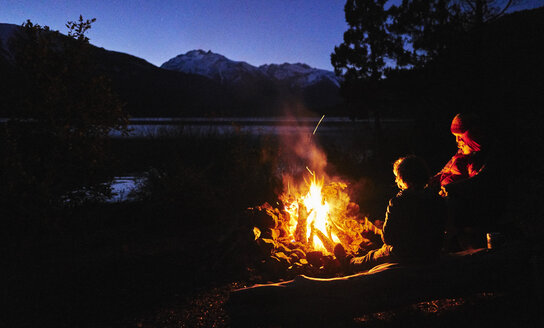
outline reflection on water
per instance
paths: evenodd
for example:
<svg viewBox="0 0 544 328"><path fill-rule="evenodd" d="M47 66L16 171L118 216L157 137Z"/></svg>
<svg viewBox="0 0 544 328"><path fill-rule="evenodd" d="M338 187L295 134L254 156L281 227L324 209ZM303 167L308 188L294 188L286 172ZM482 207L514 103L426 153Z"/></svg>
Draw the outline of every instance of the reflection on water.
<svg viewBox="0 0 544 328"><path fill-rule="evenodd" d="M321 117L299 118L255 118L247 117L242 118L131 118L129 124L130 132L127 138L175 137L182 136L215 136L219 137L232 135L255 136L307 135L311 136ZM334 144L334 149L341 153L356 149L361 151L352 152L354 162L361 162L373 156L373 149L364 146L374 130L374 120L355 120L345 117L325 117L319 126L317 133L318 137L327 137L321 140L324 143ZM113 202L132 201L131 192L137 189L145 178L141 176L121 176L113 179L110 183L114 195L106 201ZM384 130L412 127L415 120L399 119L383 119L380 124ZM125 138L117 130L109 134L115 138ZM8 123L8 119L0 118L0 124ZM69 195L66 202L70 201ZM355 148L353 144L357 144Z"/></svg>
<svg viewBox="0 0 544 328"><path fill-rule="evenodd" d="M140 186L143 181L144 177L134 176L124 176L122 177L115 177L110 184L112 191L112 197L106 201L109 202L116 202L129 201L133 200L131 192L136 190Z"/></svg>
<svg viewBox="0 0 544 328"><path fill-rule="evenodd" d="M162 137L186 135L195 136L222 136L238 134L253 136L301 134L312 134L321 117L291 118L253 118L247 117L245 118L135 118L130 120L129 126L130 132L128 137ZM318 131L319 135L340 134L362 130L371 130L373 126L373 120L353 120L346 117L325 117L319 126ZM405 124L412 121L395 119L382 119L382 125L399 124ZM114 131L111 135L115 137L121 137L120 132Z"/></svg>
<svg viewBox="0 0 544 328"><path fill-rule="evenodd" d="M109 135L116 138L176 137L181 136L219 136L240 135L255 136L307 134L311 136L321 117L304 117L300 118L268 117L259 118L253 117L231 118L200 118L133 118L129 120L129 131L128 136L122 136L121 132L114 130ZM361 133L373 132L374 120L362 119L353 120L347 117L329 117L325 116L317 131L318 135L348 135L354 132ZM382 127L396 128L409 126L415 121L404 119L381 119ZM0 125L8 122L8 118L0 118Z"/></svg>

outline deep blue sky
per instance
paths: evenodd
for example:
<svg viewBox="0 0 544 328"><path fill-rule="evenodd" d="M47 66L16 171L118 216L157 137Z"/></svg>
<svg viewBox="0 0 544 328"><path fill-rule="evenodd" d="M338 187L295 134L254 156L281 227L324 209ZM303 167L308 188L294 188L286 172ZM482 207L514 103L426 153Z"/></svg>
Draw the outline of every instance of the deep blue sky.
<svg viewBox="0 0 544 328"><path fill-rule="evenodd" d="M158 66L174 56L195 49L210 50L224 55L232 60L245 61L256 66L269 63L302 62L314 67L331 70L330 55L336 45L340 44L347 26L344 17L344 0L136 0L0 0L0 22L5 23L21 24L28 19L35 23L66 33L65 23L69 20L76 20L80 14L87 18L98 19L88 35L94 45L108 49L128 53L142 58ZM522 0L531 8L544 5L544 0Z"/></svg>

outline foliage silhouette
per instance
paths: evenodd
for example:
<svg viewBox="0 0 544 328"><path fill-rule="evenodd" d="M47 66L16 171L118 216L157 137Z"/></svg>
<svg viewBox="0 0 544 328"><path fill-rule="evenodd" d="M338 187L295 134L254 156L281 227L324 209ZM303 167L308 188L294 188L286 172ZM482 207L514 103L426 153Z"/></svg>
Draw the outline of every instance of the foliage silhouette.
<svg viewBox="0 0 544 328"><path fill-rule="evenodd" d="M351 107L352 116L362 116L372 113L379 123L380 112L384 112L391 95L384 88L383 80L392 75L398 75L400 71L416 71L443 59L461 47L465 51L462 55L470 58L471 69L478 73L483 64L483 28L504 15L506 11L515 1L507 0L403 0L400 5L387 8L388 2L384 0L347 0L345 7L345 17L349 27L344 36L344 42L335 48L331 56L331 62L335 69L336 74L343 77L342 93Z"/></svg>
<svg viewBox="0 0 544 328"><path fill-rule="evenodd" d="M362 0L347 0L345 7L345 18L350 27L344 34L344 42L335 48L331 56L331 62L337 75L343 76L342 90L343 96L347 98L353 107L364 108L364 112L376 115L376 125L379 126L379 120L380 106L383 102L383 96L378 85L384 76L387 57L392 55L398 49L402 49L402 39L394 37L388 29L388 12L384 7L387 1L383 0L370 1Z"/></svg>
<svg viewBox="0 0 544 328"><path fill-rule="evenodd" d="M104 172L109 160L107 150L107 135L114 129L126 132L127 117L123 110L123 106L111 89L109 80L97 73L89 55L90 43L85 34L96 19L84 20L81 15L78 21L71 21L67 23L69 37L62 36L58 31L52 31L46 26L37 25L28 20L10 41L10 48L14 50L15 72L19 78L15 81L16 103L8 109L8 121L1 131L2 143L2 187L0 197L5 208L26 209L30 212L40 212L47 209L85 201L102 199L110 194L109 186L102 184L107 177Z"/></svg>

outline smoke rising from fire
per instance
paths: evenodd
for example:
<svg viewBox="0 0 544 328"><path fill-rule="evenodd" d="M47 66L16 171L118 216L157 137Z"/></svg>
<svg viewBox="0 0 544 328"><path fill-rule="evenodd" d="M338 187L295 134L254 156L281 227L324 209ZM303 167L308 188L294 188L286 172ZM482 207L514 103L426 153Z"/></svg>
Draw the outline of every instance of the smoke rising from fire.
<svg viewBox="0 0 544 328"><path fill-rule="evenodd" d="M278 159L279 170L282 178L285 191L295 183L293 179L297 180L298 182L302 181L304 176L315 175L322 177L326 176L325 170L328 164L326 155L323 149L318 145L317 140L312 134L313 126L298 124L298 133L286 135L283 135L280 140L280 147Z"/></svg>

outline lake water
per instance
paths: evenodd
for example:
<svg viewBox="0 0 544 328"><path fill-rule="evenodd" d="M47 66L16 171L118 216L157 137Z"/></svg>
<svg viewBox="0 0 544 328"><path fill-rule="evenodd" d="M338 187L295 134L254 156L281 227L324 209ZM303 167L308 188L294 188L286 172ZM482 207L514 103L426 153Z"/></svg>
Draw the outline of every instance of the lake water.
<svg viewBox="0 0 544 328"><path fill-rule="evenodd" d="M139 185L143 182L144 178L139 176L124 176L120 177L115 177L111 183L112 192L113 196L107 202L116 202L129 201L133 200L130 193L138 188Z"/></svg>
<svg viewBox="0 0 544 328"><path fill-rule="evenodd" d="M251 137L289 135L306 135L311 136L315 130L318 137L331 136L330 140L335 140L337 147L351 147L348 143L371 135L374 130L374 120L353 120L346 117L326 117L319 123L321 117L291 118L274 117L268 118L246 118L134 118L129 121L130 132L127 138L143 138L192 136L219 137L233 135L241 135ZM111 185L116 195L109 201L130 201L130 192L136 188L143 178L136 176L128 176L124 177L116 177ZM409 127L413 125L413 120L399 119L382 119L381 124L384 129L397 129L401 127ZM372 156L373 150L366 149L360 154L363 158ZM124 138L117 132L113 132L111 136Z"/></svg>
<svg viewBox="0 0 544 328"><path fill-rule="evenodd" d="M119 131L111 131L110 136L116 138L174 137L181 136L217 136L240 135L255 136L305 134L312 134L317 127L316 133L320 135L331 135L348 134L354 132L371 132L374 127L374 121L370 119L361 119L353 120L347 117L329 117L325 116L320 124L321 117L306 117L298 118L276 117L266 117L258 118L254 117L216 118L129 118L129 134L123 137ZM414 120L400 119L382 119L381 123L383 127L395 128L397 126L406 126L412 124ZM0 118L0 124L5 124L9 119Z"/></svg>
<svg viewBox="0 0 544 328"><path fill-rule="evenodd" d="M129 120L129 133L127 137L173 137L183 135L200 136L215 136L238 135L258 136L273 135L312 134L322 117L287 118L281 117L257 118L246 117L244 118L134 118ZM347 117L324 117L316 131L319 135L327 135L342 134L364 130L373 130L374 120L353 120ZM413 121L402 119L385 119L381 121L383 126L411 123ZM123 137L117 130L111 133L111 137Z"/></svg>
<svg viewBox="0 0 544 328"><path fill-rule="evenodd" d="M252 117L232 118L133 118L129 120L129 136L123 136L117 131L113 131L110 135L114 138L145 138L191 136L219 137L233 135L240 135L249 137L291 135L306 135L311 136L315 130L317 136L334 136L328 140L335 140L338 147L350 147L346 143L352 142L356 139L366 139L367 136L371 136L374 129L374 121L369 119L359 120L353 120L347 117L329 117L325 116L320 123L321 117L288 118L284 117L276 117L256 118ZM142 176L119 176L110 181L114 195L108 202L131 201L130 192L136 189L143 180ZM398 119L382 119L381 124L384 129L397 129L401 127L409 127L413 125L414 120ZM365 149L361 156L365 157L372 156L372 149ZM6 123L8 119L0 118L0 123Z"/></svg>

